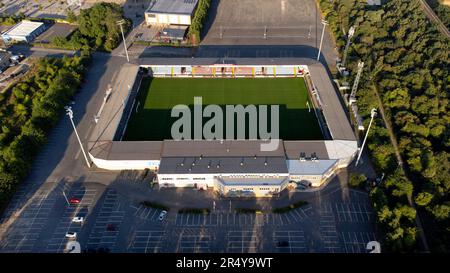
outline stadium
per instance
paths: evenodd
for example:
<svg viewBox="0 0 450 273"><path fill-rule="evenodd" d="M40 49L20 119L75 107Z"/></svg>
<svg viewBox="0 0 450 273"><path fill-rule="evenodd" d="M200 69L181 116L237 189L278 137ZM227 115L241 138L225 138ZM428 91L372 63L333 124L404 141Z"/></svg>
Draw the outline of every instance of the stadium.
<svg viewBox="0 0 450 273"><path fill-rule="evenodd" d="M149 169L155 172L160 187L192 187L200 189L212 188L224 196L237 197L243 196L268 197L276 195L285 189L321 187L335 175L338 170L349 165L358 151L358 145L354 133L331 80L322 64L303 59L226 59L192 58L144 59L138 64L128 64L123 67L109 90L105 90L105 98L95 119L97 123L89 143L89 157L98 168L110 170L140 170ZM171 109L176 105L183 104L191 108L195 97L201 97L203 105L215 104L223 108L227 105L279 105L279 138L275 149L266 151L260 147L265 141L260 138L250 138L247 131L245 139L200 139L172 140L171 127L175 120L171 115Z"/></svg>

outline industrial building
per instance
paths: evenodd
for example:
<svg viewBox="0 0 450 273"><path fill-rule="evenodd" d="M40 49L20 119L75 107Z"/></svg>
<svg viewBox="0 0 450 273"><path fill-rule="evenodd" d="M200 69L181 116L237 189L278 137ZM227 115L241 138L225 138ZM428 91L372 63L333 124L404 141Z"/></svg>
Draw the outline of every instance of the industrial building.
<svg viewBox="0 0 450 273"><path fill-rule="evenodd" d="M46 28L44 23L42 22L24 20L14 26L4 33L2 35L3 40L7 42L11 41L30 42L40 34L45 31Z"/></svg>
<svg viewBox="0 0 450 273"><path fill-rule="evenodd" d="M145 13L145 20L148 25L190 25L199 0L157 0L152 2L148 8Z"/></svg>

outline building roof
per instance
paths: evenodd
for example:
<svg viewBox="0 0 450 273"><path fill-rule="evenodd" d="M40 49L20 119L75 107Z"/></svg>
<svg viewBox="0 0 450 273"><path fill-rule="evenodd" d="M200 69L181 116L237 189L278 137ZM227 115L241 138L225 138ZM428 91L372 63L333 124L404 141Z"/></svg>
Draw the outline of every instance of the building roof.
<svg viewBox="0 0 450 273"><path fill-rule="evenodd" d="M335 140L331 141L324 141L324 143L327 149L328 155L330 159L335 159L348 158L355 154L358 150L358 145L357 141Z"/></svg>
<svg viewBox="0 0 450 273"><path fill-rule="evenodd" d="M162 157L160 164L158 174L225 174L256 173L254 174L267 173L286 174L288 173L286 161L284 156L280 157L202 157Z"/></svg>
<svg viewBox="0 0 450 273"><path fill-rule="evenodd" d="M153 13L179 14L193 15L192 14L198 2L198 0L157 0L157 1L150 5L146 12Z"/></svg>
<svg viewBox="0 0 450 273"><path fill-rule="evenodd" d="M93 156L98 159L111 160L160 160L161 156L161 152L163 141L106 141L101 143L96 144L89 152Z"/></svg>
<svg viewBox="0 0 450 273"><path fill-rule="evenodd" d="M40 28L45 23L41 22L37 22L33 21L23 20L10 29L4 33L3 34L3 35L12 36L24 36L24 37L28 36L33 33L36 29Z"/></svg>
<svg viewBox="0 0 450 273"><path fill-rule="evenodd" d="M261 144L266 142L259 140L183 140L179 141L175 140L164 140L164 144L162 157L197 157L201 156L208 157L228 157L251 156L257 155L258 156L280 156L284 157L283 141L278 140L278 148L274 151L261 151Z"/></svg>
<svg viewBox="0 0 450 273"><path fill-rule="evenodd" d="M322 109L327 125L334 140L357 140L340 100L324 66L320 63L316 63L308 66L313 83L318 92L320 99L322 102Z"/></svg>
<svg viewBox="0 0 450 273"><path fill-rule="evenodd" d="M162 32L161 36L165 38L176 39L184 39L187 30L187 26L183 26L181 27L172 27L164 28L162 31Z"/></svg>
<svg viewBox="0 0 450 273"><path fill-rule="evenodd" d="M326 173L329 169L333 167L337 160L336 159L328 160L318 160L314 161L310 160L302 161L298 160L288 160L287 164L289 172L291 175L295 175L299 174L304 175L315 175L322 174Z"/></svg>
<svg viewBox="0 0 450 273"><path fill-rule="evenodd" d="M145 58L139 58L139 65L146 66L168 66L207 65L229 64L230 65L248 65L255 66L259 65L263 66L288 65L309 65L315 63L315 60L310 59L306 58L200 58L168 58L150 57Z"/></svg>
<svg viewBox="0 0 450 273"><path fill-rule="evenodd" d="M284 147L287 160L288 159L299 160L301 153L305 153L305 158L310 158L314 154L319 159L328 159L329 157L326 146L324 141L284 141Z"/></svg>
<svg viewBox="0 0 450 273"><path fill-rule="evenodd" d="M275 185L279 185L285 182L286 182L287 178L286 177L272 178L238 178L222 177L217 179L223 184L227 186L243 186L247 185L258 186Z"/></svg>

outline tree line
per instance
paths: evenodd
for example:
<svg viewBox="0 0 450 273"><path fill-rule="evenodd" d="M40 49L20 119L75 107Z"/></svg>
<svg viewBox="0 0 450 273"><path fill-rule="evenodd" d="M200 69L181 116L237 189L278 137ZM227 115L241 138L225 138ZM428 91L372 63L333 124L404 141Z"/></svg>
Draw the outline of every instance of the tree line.
<svg viewBox="0 0 450 273"><path fill-rule="evenodd" d="M201 37L200 36L203 26L206 20L208 14L208 10L210 6L211 0L199 0L198 5L194 14L194 16L191 21L191 25L189 26L188 35L189 39L192 44L197 45L200 41Z"/></svg>
<svg viewBox="0 0 450 273"><path fill-rule="evenodd" d="M43 58L33 65L27 76L0 95L0 208L5 206L19 184L28 174L35 155L46 142L46 135L63 114L63 108L70 100L81 83L86 66L89 60L89 56L80 56L68 57L59 58Z"/></svg>
<svg viewBox="0 0 450 273"><path fill-rule="evenodd" d="M78 28L68 37L56 37L51 40L51 45L56 47L75 50L83 50L87 51L92 50L97 50L110 52L119 45L122 39L120 27L117 22L124 19L125 23L123 24L124 34L131 28L131 22L123 16L123 11L120 5L113 3L100 2L87 9L82 9L77 17L72 11L67 12L67 20L70 22L78 25Z"/></svg>
<svg viewBox="0 0 450 273"><path fill-rule="evenodd" d="M335 1L321 0L320 4L323 15L329 23L336 40L338 48L343 51L349 26L355 26L356 30L349 53L348 67L352 72L351 80L356 73L358 60L365 61L365 67L358 94L358 106L364 119L368 122L371 108L379 108L375 93L379 93L388 119L394 130L407 173L403 172L396 161L393 145L390 141L388 131L380 118L376 119L368 140L368 146L373 164L379 174L384 173L385 177L381 185L371 190L371 195L379 226L385 237L384 245L391 251L411 251L417 249L417 228L414 222L416 212L421 214L428 240L434 251L449 251L450 233L449 225L450 203L449 197L450 185L450 166L449 159L450 137L450 118L448 101L450 76L449 42L426 17L418 0L407 1L392 0L380 7L374 8L366 5L365 1L347 0ZM408 200L414 200L418 211L410 206Z"/></svg>

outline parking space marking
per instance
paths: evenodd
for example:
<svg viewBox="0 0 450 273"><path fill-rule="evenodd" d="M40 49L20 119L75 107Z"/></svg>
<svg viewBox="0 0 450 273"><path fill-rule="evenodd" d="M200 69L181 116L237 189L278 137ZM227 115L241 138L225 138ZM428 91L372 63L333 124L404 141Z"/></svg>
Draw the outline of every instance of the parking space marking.
<svg viewBox="0 0 450 273"><path fill-rule="evenodd" d="M130 252L143 252L148 253L150 252L155 253L160 251L161 246L164 241L163 239L166 234L164 231L146 230L142 230L138 231L135 231L133 238L131 243Z"/></svg>
<svg viewBox="0 0 450 273"><path fill-rule="evenodd" d="M4 235L0 242L1 252L32 252L36 241L45 223L42 220L47 218L56 201L56 197L54 192L41 189L32 195L25 195L19 196L16 204L23 204L29 201L28 205L23 210L14 223L8 233ZM13 212L11 209L11 216Z"/></svg>
<svg viewBox="0 0 450 273"><path fill-rule="evenodd" d="M371 241L376 240L375 235L373 232L341 232L341 236L343 240L344 244L345 252L348 253L367 253L366 246L369 241Z"/></svg>
<svg viewBox="0 0 450 273"><path fill-rule="evenodd" d="M180 235L179 238L179 244L177 248L179 252L198 253L203 252L209 252L210 248L210 245L213 240L213 238L211 235L202 233L200 234L188 234L189 231L183 230Z"/></svg>
<svg viewBox="0 0 450 273"><path fill-rule="evenodd" d="M302 252L306 252L307 250L306 241L305 236L303 231L299 230L290 230L286 231L284 230L282 231L274 231L273 238L274 244L276 249L280 252L287 252L291 253ZM287 245L281 245L285 243Z"/></svg>
<svg viewBox="0 0 450 273"><path fill-rule="evenodd" d="M102 247L110 249L110 252L114 250L115 245L121 224L125 215L125 211L119 210L120 204L117 198L117 194L115 190L108 190L101 206L100 212L98 213L94 226L91 231L87 243L87 248L97 248ZM115 210L103 204L114 204ZM112 225L111 230L109 230L109 225Z"/></svg>
<svg viewBox="0 0 450 273"><path fill-rule="evenodd" d="M368 208L364 203L355 202L351 203L334 203L334 210L337 217L337 222L353 222L358 223L373 222L373 213L370 208Z"/></svg>
<svg viewBox="0 0 450 273"><path fill-rule="evenodd" d="M259 237L260 237L258 233L254 231L242 230L237 231L228 231L227 236L227 252L235 252L244 253L251 252L253 253L257 251L259 247L259 241L260 243Z"/></svg>

